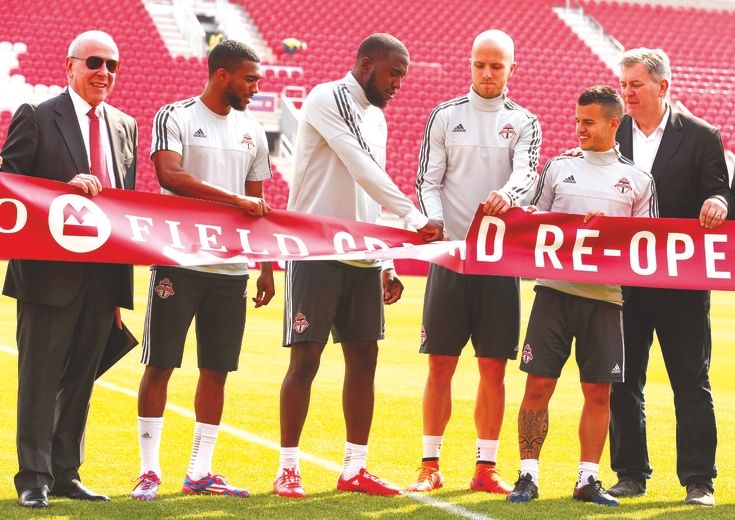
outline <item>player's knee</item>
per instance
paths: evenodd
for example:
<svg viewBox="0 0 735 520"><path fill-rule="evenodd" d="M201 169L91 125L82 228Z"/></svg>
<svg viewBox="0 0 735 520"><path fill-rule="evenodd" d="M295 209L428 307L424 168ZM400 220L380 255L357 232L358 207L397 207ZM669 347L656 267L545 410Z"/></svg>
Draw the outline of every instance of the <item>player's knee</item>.
<svg viewBox="0 0 735 520"><path fill-rule="evenodd" d="M172 368L166 368L147 365L142 379L144 384L152 384L154 385L167 384L174 369Z"/></svg>
<svg viewBox="0 0 735 520"><path fill-rule="evenodd" d="M529 376L526 386L523 401L524 406L534 408L540 406L545 406L553 393L556 383L556 379Z"/></svg>
<svg viewBox="0 0 735 520"><path fill-rule="evenodd" d="M481 378L483 382L502 384L504 379L506 364L507 366L507 359L493 358L478 358L478 364Z"/></svg>
<svg viewBox="0 0 735 520"><path fill-rule="evenodd" d="M451 380L457 366L458 358L454 356L448 356L430 355L429 360L429 379L436 381L446 381Z"/></svg>
<svg viewBox="0 0 735 520"><path fill-rule="evenodd" d="M606 383L599 384L591 383L582 383L583 391L585 402L591 405L599 407L605 407L609 406L610 398L610 389L611 385Z"/></svg>

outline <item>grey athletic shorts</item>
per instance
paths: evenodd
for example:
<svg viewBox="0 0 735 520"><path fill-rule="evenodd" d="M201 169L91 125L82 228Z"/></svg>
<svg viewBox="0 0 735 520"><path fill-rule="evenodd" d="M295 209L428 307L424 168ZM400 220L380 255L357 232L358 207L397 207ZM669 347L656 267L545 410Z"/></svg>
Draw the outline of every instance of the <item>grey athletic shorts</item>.
<svg viewBox="0 0 735 520"><path fill-rule="evenodd" d="M460 274L432 263L428 274L424 303L420 352L439 355L458 356L470 338L477 357L516 359L520 330L520 286L518 278L497 276Z"/></svg>
<svg viewBox="0 0 735 520"><path fill-rule="evenodd" d="M286 278L283 346L289 346L299 342L315 342L326 343L331 332L334 342L356 342L381 340L384 336L384 322L381 271L379 267L362 268L334 261L295 261L286 264Z"/></svg>
<svg viewBox="0 0 735 520"><path fill-rule="evenodd" d="M624 348L622 326L622 307L611 303L575 296L546 287L537 286L521 357L520 369L526 372L543 377L558 378L564 365L571 353L572 338L576 338L575 354L582 382L599 383L614 383L624 381Z"/></svg>
<svg viewBox="0 0 735 520"><path fill-rule="evenodd" d="M187 269L154 265L151 269L151 278L143 341L142 364L165 368L181 367L185 341L192 320L196 315L196 328L198 363L199 368L227 372L237 370L244 332L246 312L246 294L248 275L229 275L199 272Z"/></svg>

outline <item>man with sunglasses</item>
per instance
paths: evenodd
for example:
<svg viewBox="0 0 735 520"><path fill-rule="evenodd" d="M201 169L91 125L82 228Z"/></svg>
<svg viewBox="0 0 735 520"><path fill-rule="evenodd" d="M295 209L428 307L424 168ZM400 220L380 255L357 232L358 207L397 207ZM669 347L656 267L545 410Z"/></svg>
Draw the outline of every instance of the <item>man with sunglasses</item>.
<svg viewBox="0 0 735 520"><path fill-rule="evenodd" d="M113 327L121 328L119 307L133 308L132 266L76 262L10 260L2 294L17 299L17 337L19 357L17 440L19 472L14 476L21 506L36 508L48 507L48 494L76 499L107 501L108 497L93 492L80 483L79 468L83 460L85 427L93 384L106 341ZM104 102L115 84L119 63L118 48L110 35L100 31L88 31L77 36L70 45L65 64L69 87L59 95L39 105L23 104L13 117L2 153L2 171L67 182L84 194L94 197L107 188L134 189L137 160L137 124L132 118Z"/></svg>

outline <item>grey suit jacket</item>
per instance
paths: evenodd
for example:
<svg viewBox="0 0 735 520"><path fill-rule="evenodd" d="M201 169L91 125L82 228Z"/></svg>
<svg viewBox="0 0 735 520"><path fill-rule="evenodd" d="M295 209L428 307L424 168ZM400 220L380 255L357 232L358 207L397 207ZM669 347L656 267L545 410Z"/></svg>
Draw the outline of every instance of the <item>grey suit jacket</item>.
<svg viewBox="0 0 735 520"><path fill-rule="evenodd" d="M3 158L2 171L67 182L80 173L88 173L90 170L82 135L70 95L66 91L36 106L24 103L15 113L10 125L7 139L0 154ZM25 302L64 307L77 294L89 264L73 262L10 260L2 294ZM134 190L137 162L137 125L133 118L106 104L105 115L113 159L113 165L118 188ZM127 265L117 265L111 268L110 290L115 291L117 306L132 308L132 267Z"/></svg>

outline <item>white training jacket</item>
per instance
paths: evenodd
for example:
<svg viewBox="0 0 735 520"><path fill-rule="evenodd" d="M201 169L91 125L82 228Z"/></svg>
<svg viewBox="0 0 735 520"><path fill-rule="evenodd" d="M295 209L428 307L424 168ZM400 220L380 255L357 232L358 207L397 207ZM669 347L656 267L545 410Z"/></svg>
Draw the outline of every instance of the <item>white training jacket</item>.
<svg viewBox="0 0 735 520"><path fill-rule="evenodd" d="M478 96L471 87L469 93L438 105L431 113L426 124L420 151L416 186L421 210L430 218L444 220L446 232L451 240L463 240L479 204L485 201L492 190L499 190L508 195L515 206L523 195L532 191L539 177L537 171L541 140L541 129L537 117L511 101L505 94L489 99Z"/></svg>
<svg viewBox="0 0 735 520"><path fill-rule="evenodd" d="M635 166L632 162L621 155L616 147L603 152L583 151L583 155L576 157L559 156L548 161L542 173L537 190L532 202L539 210L584 215L591 211L601 211L606 216L643 217L658 217L658 208L654 181L651 175ZM538 279L536 283L565 293L622 305L622 293L619 285L594 284Z"/></svg>
<svg viewBox="0 0 735 520"><path fill-rule="evenodd" d="M318 84L308 94L302 106L295 148L295 170L288 203L289 210L335 217L362 222L375 223L381 206L400 217L407 223L417 229L425 226L428 220L400 190L385 171L387 128L383 111L369 103L364 91L352 74L348 73L342 80Z"/></svg>

